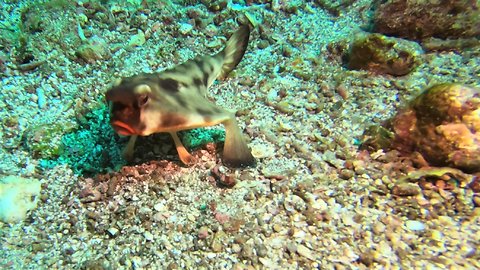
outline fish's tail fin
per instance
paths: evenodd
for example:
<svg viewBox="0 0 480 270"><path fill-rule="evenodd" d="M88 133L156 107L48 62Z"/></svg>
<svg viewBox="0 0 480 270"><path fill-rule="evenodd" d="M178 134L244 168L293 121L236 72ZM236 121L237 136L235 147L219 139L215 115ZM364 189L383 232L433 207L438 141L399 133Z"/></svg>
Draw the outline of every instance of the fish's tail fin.
<svg viewBox="0 0 480 270"><path fill-rule="evenodd" d="M223 123L226 131L226 135L223 152L223 161L225 165L235 168L238 168L251 166L255 166L256 162L243 136L243 134L239 128L234 116Z"/></svg>
<svg viewBox="0 0 480 270"><path fill-rule="evenodd" d="M250 27L247 25L242 25L228 40L225 47L219 54L223 56L223 64L220 73L218 77L222 79L226 78L229 73L236 67L241 60L247 48L249 40L250 32Z"/></svg>

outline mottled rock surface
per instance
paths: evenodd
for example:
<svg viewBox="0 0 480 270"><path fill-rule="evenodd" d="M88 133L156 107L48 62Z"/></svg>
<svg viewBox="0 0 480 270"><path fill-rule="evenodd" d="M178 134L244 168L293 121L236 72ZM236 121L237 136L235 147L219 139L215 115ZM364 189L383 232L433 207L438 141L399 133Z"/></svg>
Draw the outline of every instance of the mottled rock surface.
<svg viewBox="0 0 480 270"><path fill-rule="evenodd" d="M480 172L480 90L458 84L439 84L428 89L417 97L412 103L409 109L397 115L393 120L393 129L396 137L394 147L404 150L412 148L420 152L429 163L436 166L450 166L468 171Z"/></svg>
<svg viewBox="0 0 480 270"><path fill-rule="evenodd" d="M433 1L415 0L411 1L397 0L389 0L384 3L379 5L375 13L373 24L374 31L388 35L412 39L421 39L429 37L435 37L445 39L474 37L480 35L480 13L478 0L457 0Z"/></svg>
<svg viewBox="0 0 480 270"><path fill-rule="evenodd" d="M359 36L352 44L348 57L348 67L351 69L359 69L368 70L376 73L400 76L410 73L418 64L418 55L421 50L418 44L404 40L388 37L378 34L368 34Z"/></svg>

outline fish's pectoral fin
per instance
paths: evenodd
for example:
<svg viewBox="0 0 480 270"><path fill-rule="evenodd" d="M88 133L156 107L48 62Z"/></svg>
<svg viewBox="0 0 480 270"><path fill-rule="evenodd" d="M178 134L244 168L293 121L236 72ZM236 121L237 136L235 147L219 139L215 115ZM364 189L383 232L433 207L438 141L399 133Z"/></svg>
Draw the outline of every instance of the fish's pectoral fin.
<svg viewBox="0 0 480 270"><path fill-rule="evenodd" d="M196 162L196 158L194 157L188 152L179 138L176 132L169 132L173 139L180 159L184 164L188 166L192 165Z"/></svg>
<svg viewBox="0 0 480 270"><path fill-rule="evenodd" d="M240 129L239 128L234 115L231 118L223 122L226 132L226 136L224 145L223 156L223 161L226 166L238 168L241 167L254 166L256 162L255 161Z"/></svg>
<svg viewBox="0 0 480 270"><path fill-rule="evenodd" d="M218 77L221 79L225 79L232 70L236 67L243 57L247 48L250 34L250 27L247 25L243 25L231 36L227 42L225 47L218 55L223 56L223 62L220 73Z"/></svg>
<svg viewBox="0 0 480 270"><path fill-rule="evenodd" d="M123 156L126 161L129 162L133 160L134 148L136 140L138 136L136 135L131 135L127 144L123 150L122 153Z"/></svg>

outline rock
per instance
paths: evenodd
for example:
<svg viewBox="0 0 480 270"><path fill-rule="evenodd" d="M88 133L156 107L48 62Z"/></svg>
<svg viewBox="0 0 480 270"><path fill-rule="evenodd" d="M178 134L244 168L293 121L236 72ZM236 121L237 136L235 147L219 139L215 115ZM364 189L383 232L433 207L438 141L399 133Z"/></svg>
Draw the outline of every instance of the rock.
<svg viewBox="0 0 480 270"><path fill-rule="evenodd" d="M473 179L468 185L469 188L473 190L472 191L476 193L480 193L480 173L477 174L476 173Z"/></svg>
<svg viewBox="0 0 480 270"><path fill-rule="evenodd" d="M428 38L424 40L423 39L421 44L422 48L427 52L436 51L461 51L468 48L471 48L480 46L480 40L476 38L462 38L450 40L446 40L435 38Z"/></svg>
<svg viewBox="0 0 480 270"><path fill-rule="evenodd" d="M360 254L359 259L359 261L365 265L365 266L369 266L373 264L374 260L374 253L371 251L367 251L365 252Z"/></svg>
<svg viewBox="0 0 480 270"><path fill-rule="evenodd" d="M107 230L108 234L112 237L118 236L117 235L119 231L117 228L113 227L112 227L108 229Z"/></svg>
<svg viewBox="0 0 480 270"><path fill-rule="evenodd" d="M147 231L145 233L144 231L144 236L147 241L152 241L154 240L154 236L151 232Z"/></svg>
<svg viewBox="0 0 480 270"><path fill-rule="evenodd" d="M315 261L315 257L312 251L308 248L303 245L299 244L297 246L297 253L301 256L306 258L312 261Z"/></svg>
<svg viewBox="0 0 480 270"><path fill-rule="evenodd" d="M373 23L373 27L374 31L383 34L417 40L429 37L435 37L444 39L464 37L464 38L480 36L480 11L477 0L457 0L435 1L411 0L413 1L397 0L389 0L384 3L379 5L375 12Z"/></svg>
<svg viewBox="0 0 480 270"><path fill-rule="evenodd" d="M480 195L474 195L473 198L473 202L475 206L476 207L480 207Z"/></svg>
<svg viewBox="0 0 480 270"><path fill-rule="evenodd" d="M401 76L409 73L419 64L418 55L423 51L418 43L395 38L388 37L378 34L362 34L354 40L349 51L347 56L348 60L347 64L349 69L362 70L366 70L382 74L388 74L396 76Z"/></svg>
<svg viewBox="0 0 480 270"><path fill-rule="evenodd" d="M458 84L440 84L427 89L414 100L406 111L400 113L393 119L392 124L395 135L394 147L401 152L410 151L419 151L428 163L435 166L449 166L469 172L480 172L480 90Z"/></svg>
<svg viewBox="0 0 480 270"><path fill-rule="evenodd" d="M36 208L41 189L41 184L39 180L32 178L24 178L17 176L12 175L0 178L0 221L7 223L16 223L25 219L28 212Z"/></svg>
<svg viewBox="0 0 480 270"><path fill-rule="evenodd" d="M189 33L193 30L193 26L191 24L185 23L181 23L179 27L179 32L184 35L185 35Z"/></svg>
<svg viewBox="0 0 480 270"><path fill-rule="evenodd" d="M88 40L88 43L82 45L75 51L75 55L83 60L88 63L93 63L98 60L108 59L111 55L107 45L106 41L99 37L95 36Z"/></svg>
<svg viewBox="0 0 480 270"><path fill-rule="evenodd" d="M206 239L208 236L208 227L204 226L202 226L198 231L198 238L201 239Z"/></svg>
<svg viewBox="0 0 480 270"><path fill-rule="evenodd" d="M137 47L141 46L146 42L146 38L144 32L140 30L139 30L137 34L132 36L129 40L128 45L130 47Z"/></svg>
<svg viewBox="0 0 480 270"><path fill-rule="evenodd" d="M392 194L398 196L414 196L420 194L421 190L421 189L418 185L409 183L398 183L400 184L396 184L392 189Z"/></svg>
<svg viewBox="0 0 480 270"><path fill-rule="evenodd" d="M372 151L376 151L380 149L390 149L392 144L392 140L394 136L393 132L386 128L382 126L377 126L369 126L364 132L362 136L362 143L359 149L364 149Z"/></svg>

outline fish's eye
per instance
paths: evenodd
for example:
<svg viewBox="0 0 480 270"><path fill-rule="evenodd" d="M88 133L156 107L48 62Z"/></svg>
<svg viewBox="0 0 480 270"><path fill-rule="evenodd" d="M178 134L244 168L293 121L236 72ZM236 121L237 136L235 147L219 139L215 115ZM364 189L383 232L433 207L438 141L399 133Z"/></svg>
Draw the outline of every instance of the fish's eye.
<svg viewBox="0 0 480 270"><path fill-rule="evenodd" d="M146 94L141 94L143 95L139 95L137 99L137 103L139 107L141 107L145 106L148 102L149 100L149 96Z"/></svg>

